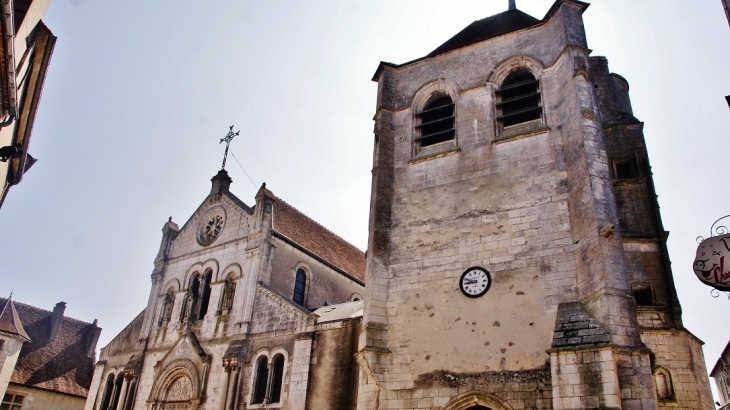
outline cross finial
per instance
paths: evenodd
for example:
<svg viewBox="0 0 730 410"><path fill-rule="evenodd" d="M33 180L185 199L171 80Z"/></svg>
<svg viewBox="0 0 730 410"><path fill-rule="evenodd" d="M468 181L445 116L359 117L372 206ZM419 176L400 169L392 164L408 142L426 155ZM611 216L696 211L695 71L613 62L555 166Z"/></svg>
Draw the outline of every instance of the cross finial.
<svg viewBox="0 0 730 410"><path fill-rule="evenodd" d="M220 143L226 142L226 147L222 164L222 170L226 169L225 168L226 161L230 143L234 137L238 136L240 132L240 131L235 132L234 134L233 130L232 132L234 125L231 125L228 133L225 137L220 140Z"/></svg>
<svg viewBox="0 0 730 410"><path fill-rule="evenodd" d="M508 10L515 10L516 8L516 0L509 0L509 5Z"/></svg>

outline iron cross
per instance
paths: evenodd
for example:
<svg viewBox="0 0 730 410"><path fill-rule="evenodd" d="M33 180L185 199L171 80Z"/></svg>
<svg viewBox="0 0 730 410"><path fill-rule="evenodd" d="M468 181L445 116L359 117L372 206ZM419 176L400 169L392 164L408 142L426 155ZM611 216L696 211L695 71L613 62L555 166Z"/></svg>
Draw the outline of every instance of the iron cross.
<svg viewBox="0 0 730 410"><path fill-rule="evenodd" d="M234 125L231 125L228 133L225 137L220 140L220 143L226 142L226 147L222 164L222 168L224 171L226 162L230 143L234 137L238 136L240 132L240 130L234 133L232 130L233 130Z"/></svg>

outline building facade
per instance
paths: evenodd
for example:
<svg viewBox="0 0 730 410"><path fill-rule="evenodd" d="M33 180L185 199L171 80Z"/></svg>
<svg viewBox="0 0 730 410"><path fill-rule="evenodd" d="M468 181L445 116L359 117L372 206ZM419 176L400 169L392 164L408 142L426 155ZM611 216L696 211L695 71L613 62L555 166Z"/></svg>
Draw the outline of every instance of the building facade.
<svg viewBox="0 0 730 410"><path fill-rule="evenodd" d="M2 12L1 24L3 38L0 42L0 52L3 56L0 66L0 89L0 209L11 187L21 182L25 173L36 161L29 153L30 141L34 122L47 72L55 44L56 38L41 20L50 4L50 0L1 0L0 5Z"/></svg>
<svg viewBox="0 0 730 410"><path fill-rule="evenodd" d="M86 410L184 408L225 410L251 408L316 409L713 409L701 342L683 326L643 135L643 125L632 113L627 80L609 71L606 58L590 56L581 15L589 5L575 0L557 0L541 21L515 9L472 23L427 56L404 64L381 63L372 79L378 83L368 249L364 255L261 187L252 208L229 193L230 180L223 170L214 178L212 192L181 230L172 221L165 225L147 308L101 352Z"/></svg>
<svg viewBox="0 0 730 410"><path fill-rule="evenodd" d="M60 302L50 311L24 304L15 302L10 298L6 299L0 298L0 393L2 409L13 410L80 410L84 408L94 369L96 343L101 331L96 322L90 323L64 316L66 303Z"/></svg>
<svg viewBox="0 0 730 410"><path fill-rule="evenodd" d="M715 380L719 400L716 404L721 408L718 410L725 410L730 409L730 341L724 349L718 360L709 375Z"/></svg>

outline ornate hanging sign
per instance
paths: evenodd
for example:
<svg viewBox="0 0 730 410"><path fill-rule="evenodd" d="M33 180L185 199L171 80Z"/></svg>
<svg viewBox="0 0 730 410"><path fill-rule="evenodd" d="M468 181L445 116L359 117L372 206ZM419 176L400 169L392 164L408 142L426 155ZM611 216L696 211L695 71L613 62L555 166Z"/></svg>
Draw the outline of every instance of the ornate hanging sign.
<svg viewBox="0 0 730 410"><path fill-rule="evenodd" d="M705 239L701 237L697 237L699 244L693 266L693 269L698 278L704 283L720 291L730 291L730 232L726 226L720 226L715 229L715 224L729 215L717 220L711 228L712 237Z"/></svg>

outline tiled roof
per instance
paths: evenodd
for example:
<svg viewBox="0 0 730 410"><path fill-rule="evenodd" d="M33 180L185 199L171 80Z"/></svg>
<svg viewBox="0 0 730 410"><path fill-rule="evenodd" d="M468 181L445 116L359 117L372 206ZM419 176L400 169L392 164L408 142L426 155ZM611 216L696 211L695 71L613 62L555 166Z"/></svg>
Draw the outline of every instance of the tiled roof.
<svg viewBox="0 0 730 410"><path fill-rule="evenodd" d="M64 316L54 341L49 341L52 312L22 303L14 302L19 318L31 340L23 345L11 379L13 383L85 397L91 384L94 358L87 355L91 348L96 325ZM0 303L4 303L6 299L0 299Z"/></svg>
<svg viewBox="0 0 730 410"><path fill-rule="evenodd" d="M519 10L514 9L492 16L474 22L465 28L443 44L426 56L430 57L505 34L532 26L540 23L541 21Z"/></svg>
<svg viewBox="0 0 730 410"><path fill-rule="evenodd" d="M350 275L362 281L365 281L365 269L366 263L365 254L360 250L302 213L281 199L277 198L273 208L273 217L272 228L277 232Z"/></svg>
<svg viewBox="0 0 730 410"><path fill-rule="evenodd" d="M25 331L19 318L11 297L0 302L0 332L4 332L13 335L19 336L27 341L31 340Z"/></svg>

